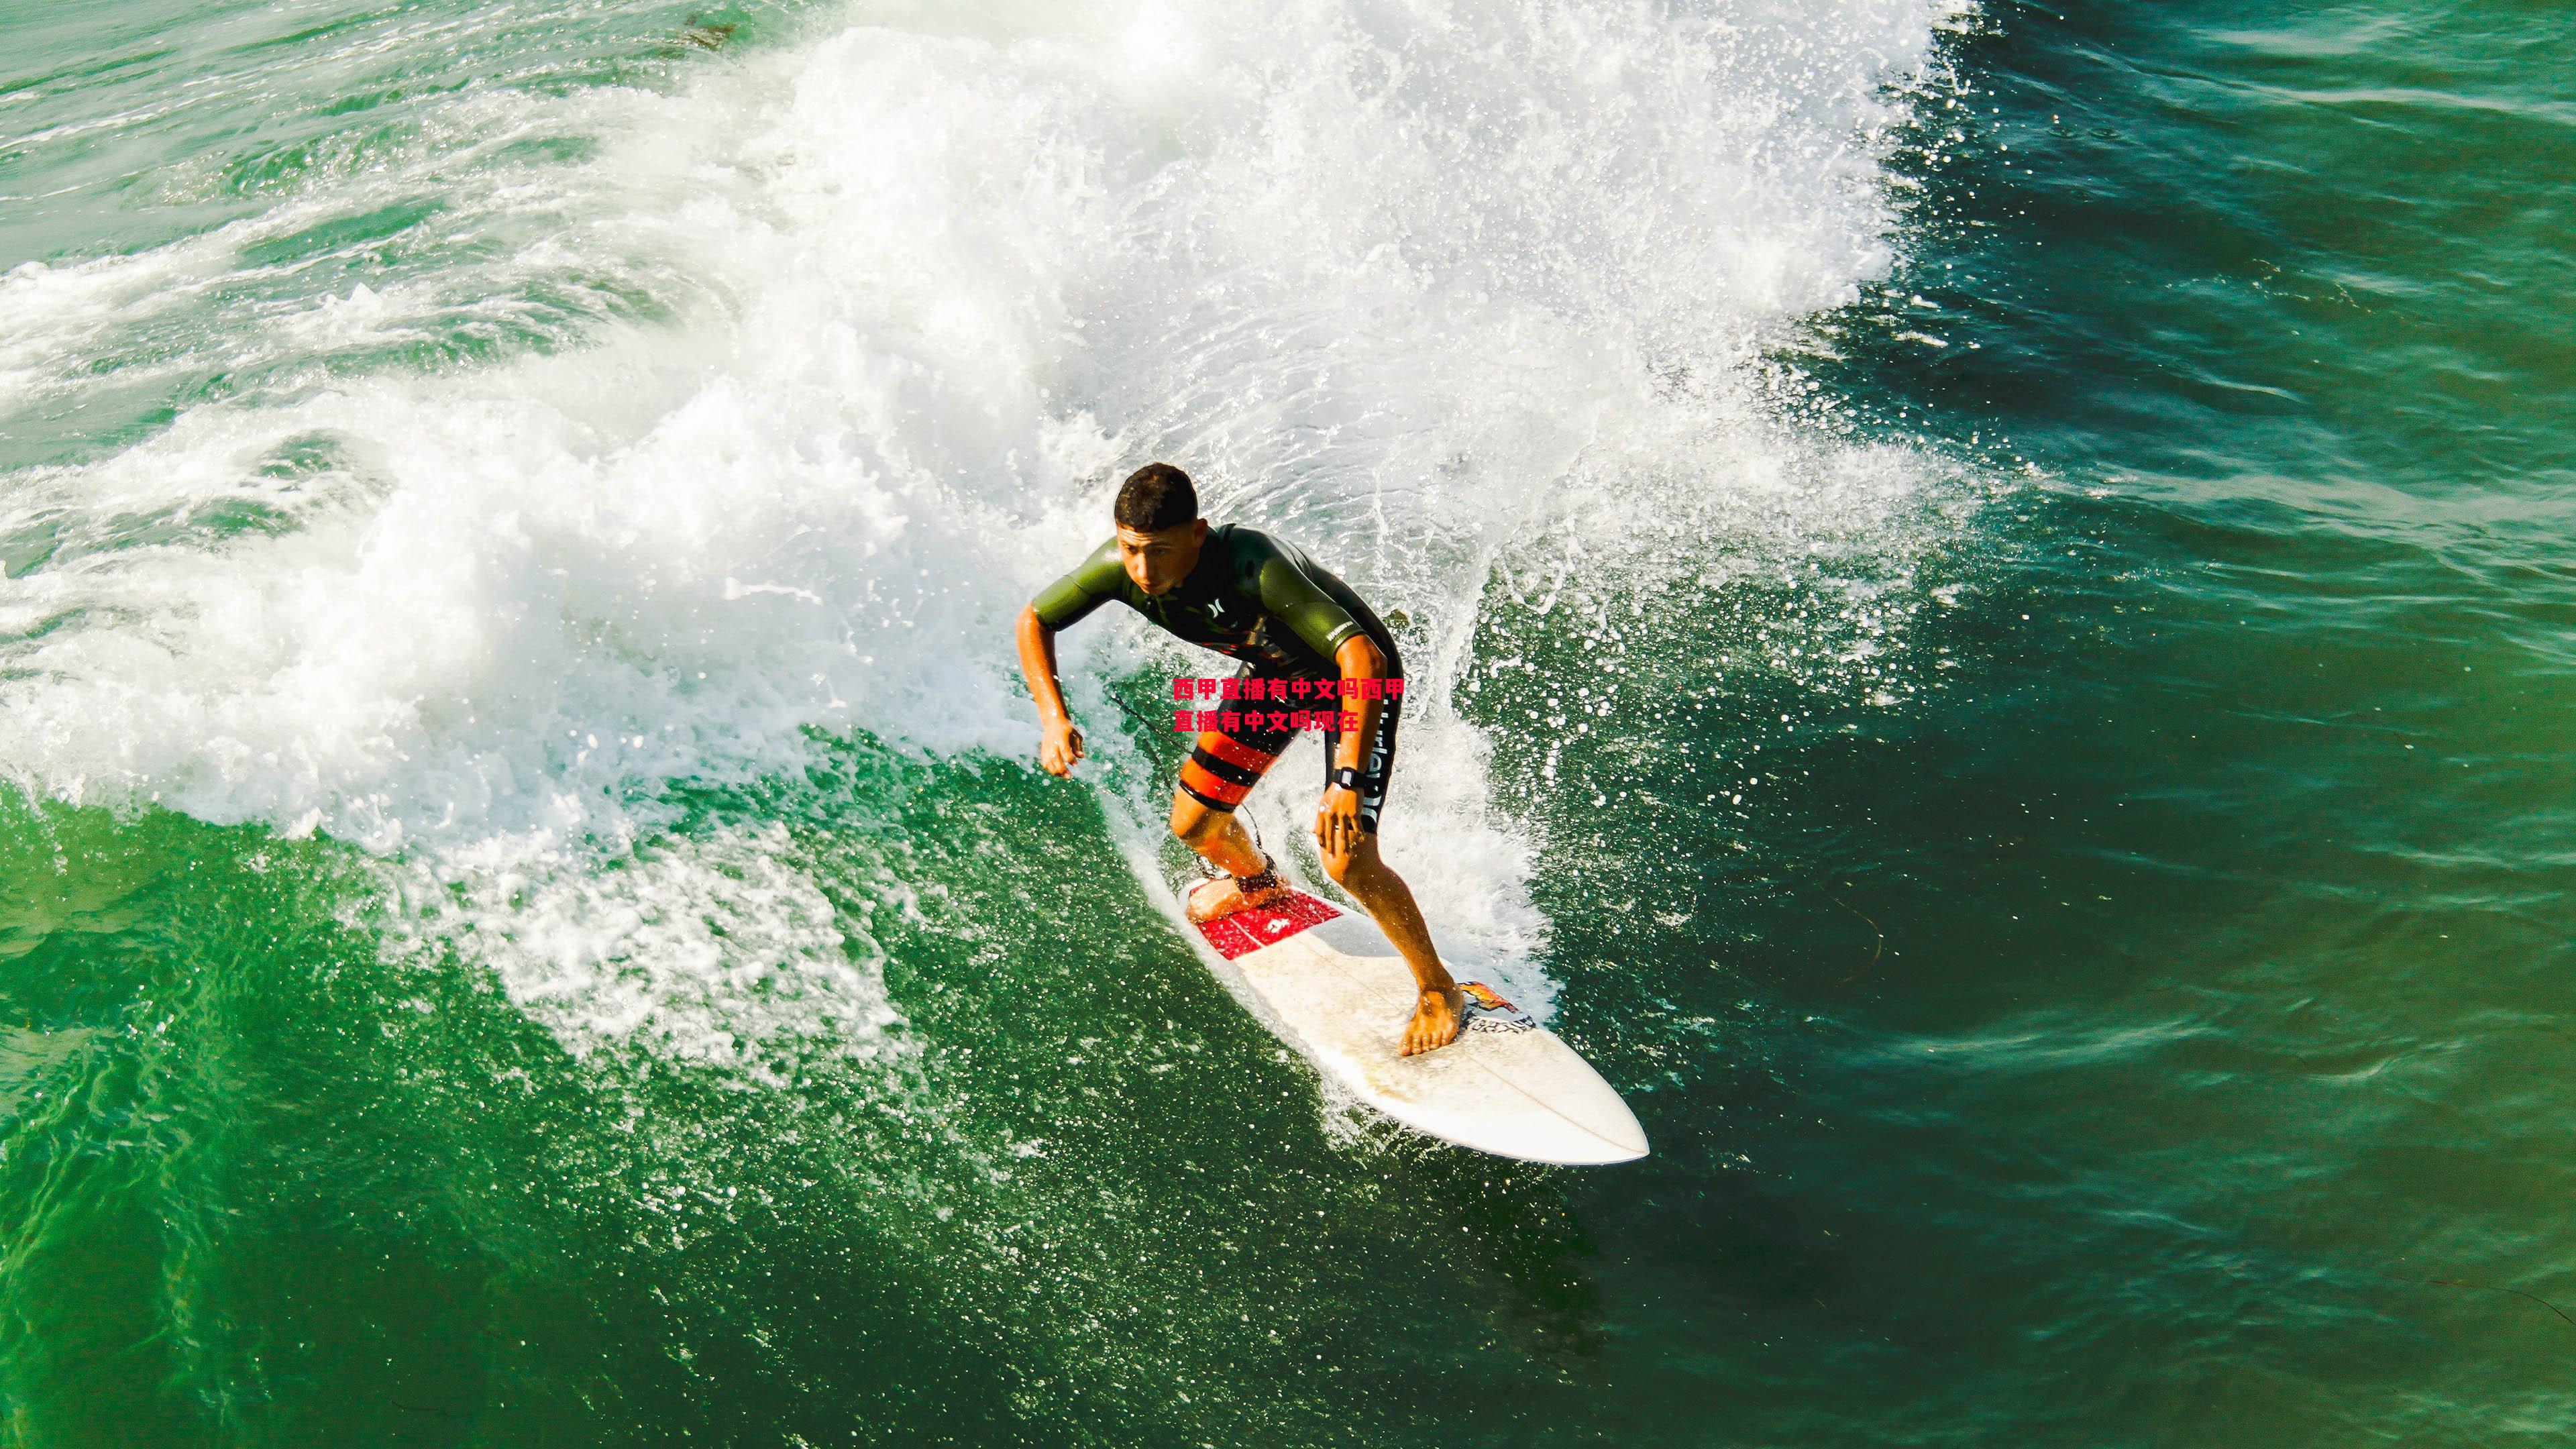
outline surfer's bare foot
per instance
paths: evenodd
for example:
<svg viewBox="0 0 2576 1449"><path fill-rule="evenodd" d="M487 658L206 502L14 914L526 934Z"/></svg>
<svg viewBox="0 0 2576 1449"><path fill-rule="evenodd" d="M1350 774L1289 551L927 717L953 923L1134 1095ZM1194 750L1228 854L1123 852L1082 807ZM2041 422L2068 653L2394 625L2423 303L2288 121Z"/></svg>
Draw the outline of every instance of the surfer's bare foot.
<svg viewBox="0 0 2576 1449"><path fill-rule="evenodd" d="M1449 1044L1460 1034L1464 999L1464 993L1454 986L1446 988L1425 988L1419 994L1417 1009L1406 1027L1398 1055L1407 1057L1431 1051Z"/></svg>
<svg viewBox="0 0 2576 1449"><path fill-rule="evenodd" d="M1273 873L1266 883L1247 889L1243 878L1226 876L1202 882L1191 891L1187 903L1187 915L1192 922L1205 923L1248 909L1273 904L1286 898L1290 892L1286 884Z"/></svg>

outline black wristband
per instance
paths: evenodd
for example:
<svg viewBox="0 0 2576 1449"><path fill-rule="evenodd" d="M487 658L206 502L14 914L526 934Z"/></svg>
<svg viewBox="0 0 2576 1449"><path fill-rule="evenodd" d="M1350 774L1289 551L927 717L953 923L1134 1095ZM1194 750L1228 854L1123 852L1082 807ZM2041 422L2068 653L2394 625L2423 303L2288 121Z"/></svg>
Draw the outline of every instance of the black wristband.
<svg viewBox="0 0 2576 1449"><path fill-rule="evenodd" d="M1357 768L1344 766L1335 766L1328 772L1328 783L1333 786L1338 786L1349 789L1356 793L1363 793L1363 776Z"/></svg>

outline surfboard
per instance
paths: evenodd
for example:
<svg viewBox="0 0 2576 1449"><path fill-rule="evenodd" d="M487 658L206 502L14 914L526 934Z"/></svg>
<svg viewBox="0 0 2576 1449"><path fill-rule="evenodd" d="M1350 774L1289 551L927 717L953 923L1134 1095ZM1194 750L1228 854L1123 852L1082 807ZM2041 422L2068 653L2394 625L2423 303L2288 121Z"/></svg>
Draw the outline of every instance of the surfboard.
<svg viewBox="0 0 2576 1449"><path fill-rule="evenodd" d="M1402 1028L1414 1009L1417 990L1411 971L1374 923L1298 891L1272 907L1244 911L1193 927L1221 964L1219 972L1274 1033L1309 1059L1319 1072L1374 1110L1429 1137L1502 1157L1561 1165L1603 1165L1638 1159L1650 1150L1641 1126L1620 1095L1573 1049L1482 983L1461 983L1469 998L1468 1018L1457 1041L1411 1059L1397 1055Z"/></svg>

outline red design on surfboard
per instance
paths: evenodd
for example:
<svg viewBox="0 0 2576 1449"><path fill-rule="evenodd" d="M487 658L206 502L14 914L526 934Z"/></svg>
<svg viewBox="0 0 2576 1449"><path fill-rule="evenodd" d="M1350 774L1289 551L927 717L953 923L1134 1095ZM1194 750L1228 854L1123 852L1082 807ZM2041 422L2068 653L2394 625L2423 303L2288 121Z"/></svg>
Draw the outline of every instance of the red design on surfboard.
<svg viewBox="0 0 2576 1449"><path fill-rule="evenodd" d="M1230 961L1294 935L1310 927L1335 918L1340 912L1316 898L1293 891L1285 900L1270 906L1249 908L1215 920L1195 924L1212 947Z"/></svg>

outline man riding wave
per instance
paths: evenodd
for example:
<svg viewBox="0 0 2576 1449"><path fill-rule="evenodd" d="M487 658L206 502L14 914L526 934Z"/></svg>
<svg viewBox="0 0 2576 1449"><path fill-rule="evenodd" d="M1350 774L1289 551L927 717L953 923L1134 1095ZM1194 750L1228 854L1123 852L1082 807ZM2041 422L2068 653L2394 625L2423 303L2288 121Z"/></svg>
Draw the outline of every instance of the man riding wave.
<svg viewBox="0 0 2576 1449"><path fill-rule="evenodd" d="M1114 599L1180 639L1241 660L1241 693L1270 697L1271 681L1324 683L1358 727L1327 733L1325 790L1314 828L1326 870L1384 929L1415 974L1420 996L1399 1048L1407 1056L1445 1046L1458 1035L1464 997L1440 961L1409 887L1379 856L1377 831L1394 757L1403 675L1399 656L1386 626L1346 584L1292 545L1239 525L1212 526L1200 516L1194 485L1183 470L1156 462L1128 477L1112 508L1116 534L1024 608L1017 625L1019 657L1041 717L1041 767L1067 776L1085 752L1057 680L1054 635ZM1182 769L1170 821L1172 832L1223 874L1191 891L1187 913L1202 922L1283 899L1289 890L1233 813L1292 738L1294 730L1267 728L1272 715L1250 709L1232 730L1203 730Z"/></svg>

